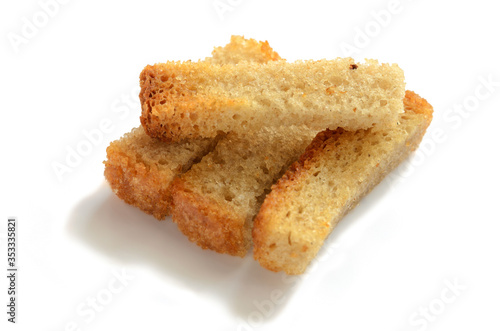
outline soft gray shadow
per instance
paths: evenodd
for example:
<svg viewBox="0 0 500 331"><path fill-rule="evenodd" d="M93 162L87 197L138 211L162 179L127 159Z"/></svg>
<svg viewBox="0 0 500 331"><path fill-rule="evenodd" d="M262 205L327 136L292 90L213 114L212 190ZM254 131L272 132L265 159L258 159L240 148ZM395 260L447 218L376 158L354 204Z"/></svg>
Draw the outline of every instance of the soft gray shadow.
<svg viewBox="0 0 500 331"><path fill-rule="evenodd" d="M262 268L249 254L243 259L202 249L188 240L170 219L160 222L136 208L126 204L114 195L108 185L104 183L92 194L81 201L72 211L67 227L69 233L99 253L125 264L145 265L155 269L167 279L193 289L198 292L211 295L227 304L229 309L241 318L246 318L259 308L254 304L269 300L272 292L277 290L283 293L283 302L273 308L273 314L266 319L275 318L291 297L297 284L284 281L282 273L275 273ZM235 283L235 279L242 280Z"/></svg>
<svg viewBox="0 0 500 331"><path fill-rule="evenodd" d="M201 293L208 294L227 304L228 309L247 322L253 314L260 314L266 321L276 318L292 297L302 281L300 276L287 276L282 273L275 273L262 268L252 257L251 252L243 259L218 253L208 250L203 250L188 240L170 219L160 222L136 208L126 204L114 195L107 184L103 183L94 193L81 201L72 212L67 226L69 233L100 253L124 264L146 265L155 269L167 279L184 285ZM375 204L390 191L389 181L385 180L366 197L340 222L326 241L325 246L335 242L335 238L347 230L352 222L357 222ZM272 293L282 293L280 303L269 306L272 301ZM269 310L273 311L266 315Z"/></svg>

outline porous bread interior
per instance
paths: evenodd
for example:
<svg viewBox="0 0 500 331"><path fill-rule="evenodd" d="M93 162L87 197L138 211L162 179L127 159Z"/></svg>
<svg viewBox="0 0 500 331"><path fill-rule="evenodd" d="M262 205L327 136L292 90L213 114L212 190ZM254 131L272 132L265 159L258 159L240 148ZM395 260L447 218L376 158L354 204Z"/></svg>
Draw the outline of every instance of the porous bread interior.
<svg viewBox="0 0 500 331"><path fill-rule="evenodd" d="M267 192L271 186L285 171L291 163L297 159L314 136L315 132L302 128L292 127L285 130L279 129L274 130L264 129L257 133L245 135L239 135L232 133L221 139L213 151L208 154L181 177L185 181L196 191L203 195L229 205L248 221L256 214Z"/></svg>
<svg viewBox="0 0 500 331"><path fill-rule="evenodd" d="M192 156L204 150L213 143L211 139L200 139L193 141L178 143L166 143L156 139L152 139L146 135L142 127L137 127L128 133L124 134L123 138L112 143L110 146L119 145L121 151L126 153L131 156L133 155L135 159L142 162L149 167L156 167L162 171L169 172L185 171L189 169L193 160Z"/></svg>
<svg viewBox="0 0 500 331"><path fill-rule="evenodd" d="M272 184L283 174L289 165L297 159L314 136L315 132L303 127L291 127L284 129L263 129L259 132L243 135L230 133L219 141L215 149L174 182L172 195L174 203L173 219L187 236L202 247L233 255L244 256L251 245L251 232L252 222ZM199 211L212 210L203 215ZM221 236L227 236L226 240L219 240ZM191 212L195 203L196 212Z"/></svg>
<svg viewBox="0 0 500 331"><path fill-rule="evenodd" d="M341 218L390 171L398 165L413 150L417 147L432 117L432 107L412 92L408 92L405 101L406 112L400 115L397 125L375 131L370 129L351 132L341 130L321 132L313 141L301 158L278 182L267 197L256 219L253 231L254 249L254 257L266 268L276 271L284 270L287 274L299 274L303 272L322 246L325 239Z"/></svg>
<svg viewBox="0 0 500 331"><path fill-rule="evenodd" d="M226 64L236 64L243 61L249 61L257 63L264 63L270 61L280 60L281 58L269 45L268 41L257 41L253 39L247 39L242 36L231 35L230 43L223 47L216 47L212 53L212 57L208 57L204 60L213 64L225 65Z"/></svg>
<svg viewBox="0 0 500 331"><path fill-rule="evenodd" d="M385 125L395 122L403 107L402 100L404 96L404 74L397 65L381 64L374 60L356 64L350 57L331 60L286 62L282 61L271 61L265 64L245 62L220 66L204 62L169 62L146 67L141 74L141 102L143 110L141 122L151 136L173 141L196 137L213 137L219 132L240 132L257 131L262 127L274 127L298 125L305 125L314 130L333 129L340 127L350 130L370 128L376 124Z"/></svg>
<svg viewBox="0 0 500 331"><path fill-rule="evenodd" d="M135 205L158 219L163 219L170 214L170 207L168 190L173 177L178 174L186 171L204 155L210 151L216 143L216 139L197 139L192 141L180 143L167 143L152 138L147 135L142 127L138 127L127 133L121 138L112 142L107 148L107 155L108 159L104 161L105 167L105 176L117 196L130 204Z"/></svg>

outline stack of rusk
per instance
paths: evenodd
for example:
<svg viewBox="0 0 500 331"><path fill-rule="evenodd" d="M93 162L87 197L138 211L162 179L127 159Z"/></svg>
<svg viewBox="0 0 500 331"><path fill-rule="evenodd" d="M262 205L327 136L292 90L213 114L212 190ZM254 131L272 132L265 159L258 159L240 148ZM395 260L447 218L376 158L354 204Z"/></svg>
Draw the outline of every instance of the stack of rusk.
<svg viewBox="0 0 500 331"><path fill-rule="evenodd" d="M265 268L290 274L302 274L341 218L392 170L416 149L432 119L433 110L426 100L411 91L405 91L404 72L395 64L381 64L374 60L357 63L349 57L331 60L286 62L266 43L233 35L228 46L215 48L211 57L199 62L169 62L147 66L140 75L141 125L107 147L105 176L115 194L126 202L161 220L169 216L189 239L203 248L242 257L253 247L254 258Z"/></svg>

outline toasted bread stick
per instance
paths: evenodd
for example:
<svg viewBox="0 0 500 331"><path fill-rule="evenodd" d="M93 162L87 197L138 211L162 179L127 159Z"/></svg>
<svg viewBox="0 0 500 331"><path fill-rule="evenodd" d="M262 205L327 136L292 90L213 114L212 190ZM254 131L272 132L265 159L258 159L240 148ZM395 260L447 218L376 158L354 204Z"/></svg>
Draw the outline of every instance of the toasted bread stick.
<svg viewBox="0 0 500 331"><path fill-rule="evenodd" d="M282 61L270 61L264 64L252 62L243 62L221 66L205 62L169 62L145 67L140 76L141 89L140 96L142 108L141 123L149 135L167 141L179 141L201 137L214 137L220 133L236 132L240 134L259 131L263 127L305 126L316 131L341 127L347 130L367 129L375 125L381 126L394 124L403 108L403 99L405 91L404 74L397 65L380 64L374 60L368 60L364 63L356 63L349 57L332 60L286 62Z"/></svg>
<svg viewBox="0 0 500 331"><path fill-rule="evenodd" d="M318 134L298 161L294 163L281 179L274 185L264 201L256 218L253 229L254 257L262 266L273 271L283 271L289 274L299 274L303 272L322 246L324 241L344 215L350 210L393 169L405 159L419 144L432 119L432 107L423 98L408 90L404 100L405 112L399 116L397 125L376 130L371 129L350 132L342 130L327 130Z"/></svg>

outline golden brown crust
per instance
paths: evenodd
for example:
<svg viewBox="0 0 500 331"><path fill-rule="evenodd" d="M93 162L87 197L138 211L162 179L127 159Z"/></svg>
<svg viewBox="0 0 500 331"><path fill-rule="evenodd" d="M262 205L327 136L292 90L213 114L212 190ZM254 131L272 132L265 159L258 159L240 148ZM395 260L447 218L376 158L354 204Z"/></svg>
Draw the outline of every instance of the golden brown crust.
<svg viewBox="0 0 500 331"><path fill-rule="evenodd" d="M275 61L280 60L282 59L277 52L274 51L270 46L267 40L263 42L260 42L261 48L261 52L264 56L266 60L265 62L270 61Z"/></svg>
<svg viewBox="0 0 500 331"><path fill-rule="evenodd" d="M132 130L116 141L111 142L107 149L107 160L103 162L105 166L104 174L112 189L117 196L126 202L161 220L171 213L170 185L173 179L186 171L214 148L219 138L194 140L186 143L178 144L170 144L159 141L148 136L141 127Z"/></svg>
<svg viewBox="0 0 500 331"><path fill-rule="evenodd" d="M167 69L149 65L141 72L140 79L141 90L139 96L142 107L142 111L140 119L142 125L149 136L160 139L166 142L174 142L201 137L194 125L194 131L188 134L184 134L185 128L180 121L185 117L203 117L214 112L222 112L227 108L246 103L244 100L231 99L215 96L206 96L194 93L196 86L185 83L179 83L176 78L188 75L191 66L175 62ZM217 66L206 63L199 63L199 66L208 71ZM213 130L211 135L203 135L207 138L215 138L221 131ZM162 112L157 112L155 107L162 106ZM165 121L167 114L171 120ZM177 139L180 135L182 138Z"/></svg>
<svg viewBox="0 0 500 331"><path fill-rule="evenodd" d="M414 92L406 89L405 96L403 101L406 112L410 112L418 114L422 114L427 117L429 125L432 120L433 116L433 107L428 103L426 99L423 98Z"/></svg>
<svg viewBox="0 0 500 331"><path fill-rule="evenodd" d="M146 213L152 215L160 221L171 214L170 187L170 181L173 176L166 176L164 172L159 172L157 167L153 165L149 167L145 164L132 158L128 155L122 152L120 148L116 144L112 143L107 149L108 160L104 161L105 167L104 175L114 193L128 204L138 207Z"/></svg>
<svg viewBox="0 0 500 331"><path fill-rule="evenodd" d="M217 201L209 199L188 189L184 180L180 178L176 178L172 184L172 197L175 207L173 211L172 219L178 226L181 231L192 241L204 249L209 249L221 253L244 257L249 249L251 241L251 232L250 228L241 226L240 217L232 214L225 208L220 208Z"/></svg>

